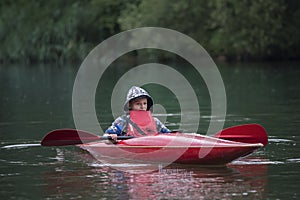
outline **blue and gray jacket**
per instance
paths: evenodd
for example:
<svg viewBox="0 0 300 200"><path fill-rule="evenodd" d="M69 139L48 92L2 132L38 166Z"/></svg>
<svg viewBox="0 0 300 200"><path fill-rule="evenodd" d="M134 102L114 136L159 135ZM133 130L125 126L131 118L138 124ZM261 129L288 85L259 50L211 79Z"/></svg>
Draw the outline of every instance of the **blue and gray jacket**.
<svg viewBox="0 0 300 200"><path fill-rule="evenodd" d="M147 110L153 111L152 110L153 104L153 100L151 96L143 89L139 87L134 86L129 89L124 106L124 110L126 114L123 115L117 118L112 124L105 132L105 133L112 134L122 135L126 134L128 126L129 110L129 102L134 99L137 98L143 97L147 98ZM171 132L160 120L154 117L155 123L156 123L157 133L167 133Z"/></svg>

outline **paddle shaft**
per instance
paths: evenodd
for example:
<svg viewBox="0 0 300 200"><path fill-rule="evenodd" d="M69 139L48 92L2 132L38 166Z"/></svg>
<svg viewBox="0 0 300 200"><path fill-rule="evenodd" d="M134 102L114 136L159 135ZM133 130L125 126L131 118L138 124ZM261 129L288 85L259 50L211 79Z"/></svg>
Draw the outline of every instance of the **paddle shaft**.
<svg viewBox="0 0 300 200"><path fill-rule="evenodd" d="M42 139L41 144L43 146L61 146L82 144L102 140L112 140L111 136L101 136L101 137L85 131L72 129L59 129L50 132ZM267 134L263 127L257 124L244 124L246 125L233 126L220 131L214 135L214 137L227 140L246 143L261 143L265 146L268 142ZM134 138L133 136L118 136L116 140L124 140Z"/></svg>

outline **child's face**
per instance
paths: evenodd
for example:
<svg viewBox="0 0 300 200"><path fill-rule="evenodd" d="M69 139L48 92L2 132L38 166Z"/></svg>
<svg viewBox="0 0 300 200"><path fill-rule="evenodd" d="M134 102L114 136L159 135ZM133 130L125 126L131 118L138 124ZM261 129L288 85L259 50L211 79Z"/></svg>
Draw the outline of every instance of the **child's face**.
<svg viewBox="0 0 300 200"><path fill-rule="evenodd" d="M135 100L133 100L130 104L131 111L132 110L142 110L146 111L147 109L147 98L139 98Z"/></svg>

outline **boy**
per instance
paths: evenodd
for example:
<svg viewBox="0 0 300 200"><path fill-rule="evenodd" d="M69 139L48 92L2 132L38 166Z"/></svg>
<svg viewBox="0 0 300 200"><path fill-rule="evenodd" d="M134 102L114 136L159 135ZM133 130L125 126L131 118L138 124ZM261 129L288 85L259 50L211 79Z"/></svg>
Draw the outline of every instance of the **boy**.
<svg viewBox="0 0 300 200"><path fill-rule="evenodd" d="M129 89L127 96L124 107L125 114L117 118L112 124L105 132L104 136L111 136L113 140L116 140L118 135L131 135L137 137L154 134L161 133L167 133L171 132L159 119L152 117L151 113L152 109L153 103L152 97L143 89L139 87L134 86Z"/></svg>

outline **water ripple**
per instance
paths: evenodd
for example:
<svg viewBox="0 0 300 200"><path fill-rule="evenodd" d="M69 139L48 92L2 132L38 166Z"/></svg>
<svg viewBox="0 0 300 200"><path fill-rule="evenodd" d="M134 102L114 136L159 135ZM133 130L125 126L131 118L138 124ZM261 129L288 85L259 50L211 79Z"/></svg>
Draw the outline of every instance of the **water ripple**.
<svg viewBox="0 0 300 200"><path fill-rule="evenodd" d="M294 158L290 159L287 159L288 162L293 163L300 163L300 158Z"/></svg>
<svg viewBox="0 0 300 200"><path fill-rule="evenodd" d="M32 147L41 146L41 144L39 143L35 143L31 144L19 144L7 145L0 148L4 149L18 149Z"/></svg>

